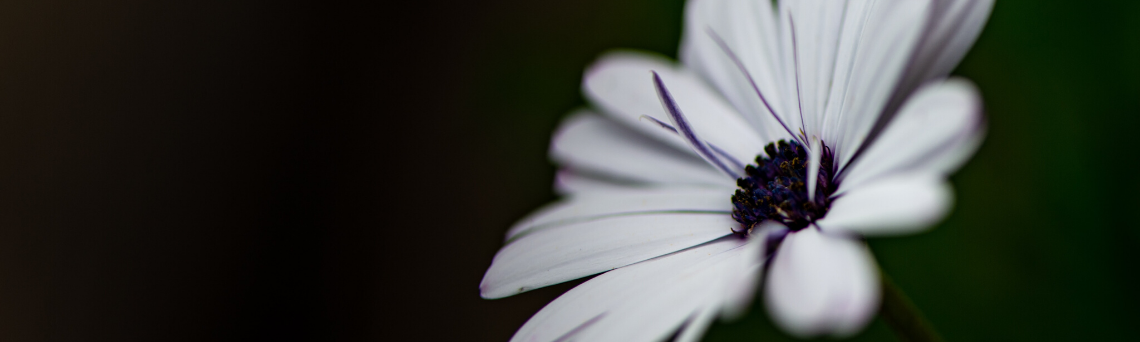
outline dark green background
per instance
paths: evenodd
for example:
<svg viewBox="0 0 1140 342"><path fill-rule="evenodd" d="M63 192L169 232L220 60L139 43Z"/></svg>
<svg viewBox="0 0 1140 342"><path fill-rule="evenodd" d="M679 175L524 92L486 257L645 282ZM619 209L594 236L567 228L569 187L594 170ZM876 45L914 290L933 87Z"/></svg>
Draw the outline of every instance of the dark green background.
<svg viewBox="0 0 1140 342"><path fill-rule="evenodd" d="M950 218L928 233L898 238L871 239L870 245L883 270L895 279L947 339L960 341L999 340L1113 340L1137 338L1140 277L1140 226L1135 222L1140 186L1134 171L1140 110L1140 3L1132 1L1095 2L998 0L990 19L976 45L954 73L974 81L983 93L989 125L988 137L975 157L952 178L958 200ZM584 103L579 94L580 71L600 53L611 48L638 48L676 57L683 7L682 1L600 1L512 7L518 16L494 26L492 43L481 47L477 95L478 112L486 116L485 138L493 142L493 152L510 183L498 197L506 203L487 236L496 237L513 219L552 198L548 189L553 169L545 159L548 135L563 114ZM713 326L706 340L723 341L739 338L768 341L789 339L774 329L758 302L749 316L741 321ZM877 319L857 340L882 340L894 338L884 324ZM523 303L551 294L536 292L498 301ZM494 248L488 248L483 256L488 261ZM487 303L488 311L501 303Z"/></svg>

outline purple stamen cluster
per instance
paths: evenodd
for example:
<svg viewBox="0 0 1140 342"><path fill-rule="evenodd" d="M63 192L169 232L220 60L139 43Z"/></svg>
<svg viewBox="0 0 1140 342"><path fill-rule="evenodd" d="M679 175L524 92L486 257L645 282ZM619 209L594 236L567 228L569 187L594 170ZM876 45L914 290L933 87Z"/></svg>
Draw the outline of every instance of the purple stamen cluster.
<svg viewBox="0 0 1140 342"><path fill-rule="evenodd" d="M767 155L757 155L755 165L745 166L746 175L737 180L738 189L732 197L733 207L732 218L741 224L741 228L732 230L738 235L745 236L757 225L765 220L773 220L781 222L793 231L801 230L826 214L831 201L830 197L839 186L831 180L835 172L833 153L824 145L814 199L809 201L806 181L807 175L808 151L798 142L781 140L776 143L769 143L764 150Z"/></svg>

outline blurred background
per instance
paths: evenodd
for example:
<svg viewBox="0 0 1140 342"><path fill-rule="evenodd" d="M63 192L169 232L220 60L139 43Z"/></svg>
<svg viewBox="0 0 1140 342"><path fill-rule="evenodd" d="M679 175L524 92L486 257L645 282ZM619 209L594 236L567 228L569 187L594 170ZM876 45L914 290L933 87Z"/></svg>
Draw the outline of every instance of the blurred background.
<svg viewBox="0 0 1140 342"><path fill-rule="evenodd" d="M534 311L573 286L573 282L494 301L480 299L477 287L511 222L555 197L550 190L554 168L545 156L551 130L568 111L585 104L578 90L582 71L601 51L631 47L675 56L682 22L683 1L515 0L346 4L293 1L45 1L0 1L0 341L401 340L506 340ZM1086 4L1071 1L999 0L987 27L956 73L977 82L985 97L990 135L974 159L953 177L958 201L950 218L927 234L869 241L878 261L948 340L1135 340L1140 319L1140 226L1132 218L1140 210L1134 153L1140 117L1140 1L1108 1ZM714 325L706 340L787 340L756 305L746 319ZM858 340L892 340L891 332L877 319Z"/></svg>

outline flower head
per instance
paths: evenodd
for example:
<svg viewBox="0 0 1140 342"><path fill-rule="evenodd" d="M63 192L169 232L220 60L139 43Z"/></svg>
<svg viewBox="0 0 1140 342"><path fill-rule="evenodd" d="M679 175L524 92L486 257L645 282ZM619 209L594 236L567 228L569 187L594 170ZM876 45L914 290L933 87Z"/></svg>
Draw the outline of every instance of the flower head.
<svg viewBox="0 0 1140 342"><path fill-rule="evenodd" d="M945 177L971 156L985 134L979 94L968 81L946 77L976 39L992 7L992 0L867 0L833 1L736 1L701 0L688 3L679 65L651 54L618 51L603 56L585 73L583 89L599 113L587 109L570 116L554 135L550 156L562 166L555 188L567 198L532 214L513 226L479 287L484 298L496 298L599 273L546 306L521 328L513 340L657 340L676 334L682 340L698 338L714 318L740 315L761 287L769 313L787 332L800 336L853 334L867 324L879 302L879 275L863 237L913 233L929 227L947 213L953 198Z"/></svg>

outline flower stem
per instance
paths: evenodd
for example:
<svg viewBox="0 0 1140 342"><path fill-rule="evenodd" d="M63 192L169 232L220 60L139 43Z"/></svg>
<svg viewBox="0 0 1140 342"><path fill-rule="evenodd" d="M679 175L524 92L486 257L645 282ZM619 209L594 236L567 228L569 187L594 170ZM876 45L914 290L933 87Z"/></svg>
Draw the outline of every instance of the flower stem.
<svg viewBox="0 0 1140 342"><path fill-rule="evenodd" d="M942 342L943 340L908 297L896 286L886 274L882 274L883 300L879 315L895 333L902 342Z"/></svg>

